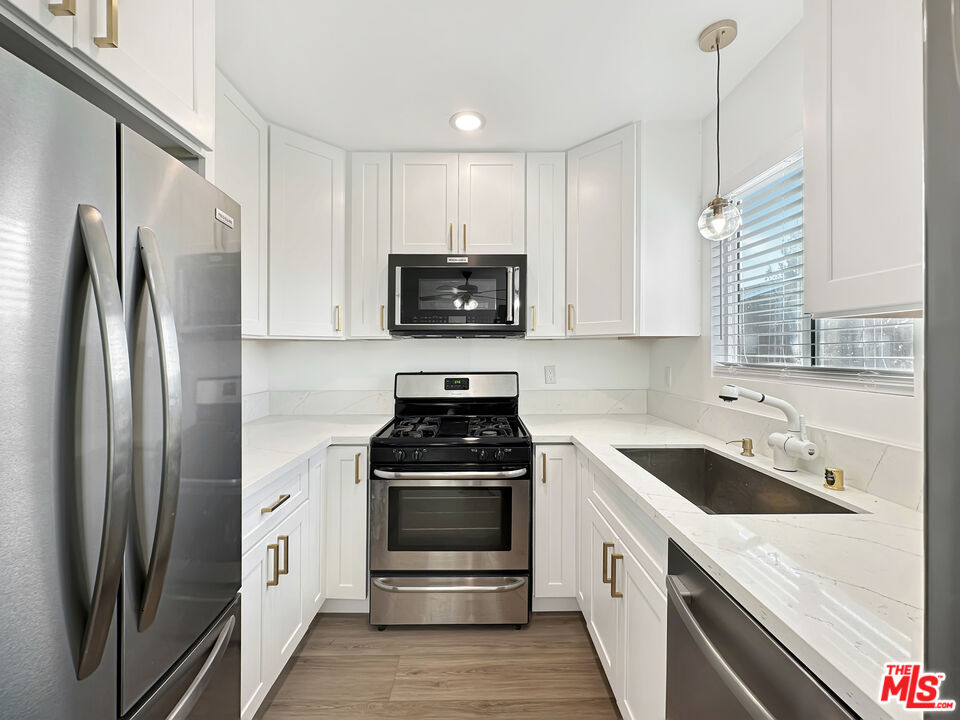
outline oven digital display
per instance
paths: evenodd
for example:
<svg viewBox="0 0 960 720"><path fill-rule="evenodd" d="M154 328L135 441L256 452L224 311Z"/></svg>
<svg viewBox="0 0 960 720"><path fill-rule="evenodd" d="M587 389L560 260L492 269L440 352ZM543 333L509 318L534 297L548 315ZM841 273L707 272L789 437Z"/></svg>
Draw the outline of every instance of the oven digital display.
<svg viewBox="0 0 960 720"><path fill-rule="evenodd" d="M444 390L469 390L470 385L469 378L444 378Z"/></svg>

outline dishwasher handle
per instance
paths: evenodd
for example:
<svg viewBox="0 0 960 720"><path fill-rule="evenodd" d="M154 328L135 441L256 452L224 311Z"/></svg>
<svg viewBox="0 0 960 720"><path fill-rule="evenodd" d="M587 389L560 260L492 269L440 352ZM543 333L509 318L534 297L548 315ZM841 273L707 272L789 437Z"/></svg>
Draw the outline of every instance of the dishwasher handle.
<svg viewBox="0 0 960 720"><path fill-rule="evenodd" d="M690 636L702 654L743 708L751 720L776 720L775 716L770 712L737 674L709 638L694 616L687 602L690 596L673 575L666 577L667 595Z"/></svg>

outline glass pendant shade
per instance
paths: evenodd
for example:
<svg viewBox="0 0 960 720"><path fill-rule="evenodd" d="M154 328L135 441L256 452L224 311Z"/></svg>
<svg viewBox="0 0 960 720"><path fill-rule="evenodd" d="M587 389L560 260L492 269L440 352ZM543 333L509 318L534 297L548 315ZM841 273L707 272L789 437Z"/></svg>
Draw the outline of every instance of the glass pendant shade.
<svg viewBox="0 0 960 720"><path fill-rule="evenodd" d="M722 241L731 237L740 229L742 220L741 213L737 206L721 197L717 196L701 213L698 224L699 231L705 239L716 242Z"/></svg>

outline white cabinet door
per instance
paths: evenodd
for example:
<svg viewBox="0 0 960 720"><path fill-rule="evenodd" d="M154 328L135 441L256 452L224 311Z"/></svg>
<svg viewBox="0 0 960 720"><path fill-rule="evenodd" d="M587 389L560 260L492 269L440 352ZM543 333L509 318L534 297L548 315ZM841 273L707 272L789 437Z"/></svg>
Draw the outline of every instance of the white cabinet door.
<svg viewBox="0 0 960 720"><path fill-rule="evenodd" d="M475 254L508 253L524 253L524 207L525 201L524 173L524 155L520 153L504 154L470 153L459 155L459 212L460 252Z"/></svg>
<svg viewBox="0 0 960 720"><path fill-rule="evenodd" d="M252 718L269 689L271 683L261 650L268 629L264 627L263 603L268 575L268 553L265 540L251 549L243 556L241 564L241 600L242 604L241 623L241 719L246 720Z"/></svg>
<svg viewBox="0 0 960 720"><path fill-rule="evenodd" d="M78 0L75 47L106 73L131 90L208 149L214 149L215 67L215 27L214 2L208 0L118 1L115 34L116 46L99 46L96 38L108 38L109 0Z"/></svg>
<svg viewBox="0 0 960 720"><path fill-rule="evenodd" d="M276 585L266 586L263 601L263 625L266 632L263 638L262 651L264 664L270 669L270 681L271 685L292 655L305 631L303 600L304 560L304 543L307 525L307 506L303 504L277 528L275 537L268 538L266 563L269 582L276 582Z"/></svg>
<svg viewBox="0 0 960 720"><path fill-rule="evenodd" d="M217 72L217 85L215 159L217 172L216 184L241 205L241 323L243 336L263 336L267 335L268 200L268 127L266 122L226 78Z"/></svg>
<svg viewBox="0 0 960 720"><path fill-rule="evenodd" d="M320 451L308 461L309 487L307 504L308 508L307 532L305 536L304 551L304 603L305 615L304 620L307 627L319 610L324 600L324 564L325 494L323 486L323 479L326 451Z"/></svg>
<svg viewBox="0 0 960 720"><path fill-rule="evenodd" d="M621 640L620 635L619 610L618 599L611 595L611 587L612 555L623 551L616 535L591 502L587 502L589 536L589 544L585 549L590 569L590 612L587 624L599 659L615 694L619 691L615 684L617 660Z"/></svg>
<svg viewBox="0 0 960 720"><path fill-rule="evenodd" d="M637 127L631 125L572 149L567 153L568 183L567 218L567 276L568 330L573 336L613 336L630 335L636 333L637 189Z"/></svg>
<svg viewBox="0 0 960 720"><path fill-rule="evenodd" d="M70 0L59 2L48 0L0 0L0 9L12 8L18 16L23 15L35 25L67 46L73 46L74 29L76 18L75 14L70 14Z"/></svg>
<svg viewBox="0 0 960 720"><path fill-rule="evenodd" d="M576 519L577 535L577 571L576 594L577 601L585 620L589 625L590 619L590 592L591 574L590 553L592 532L591 527L591 515L588 505L588 499L592 491L592 478L588 458L582 453L578 451L576 460L577 464L577 515Z"/></svg>
<svg viewBox="0 0 960 720"><path fill-rule="evenodd" d="M577 484L576 450L572 445L543 445L536 448L536 463L534 483L534 555L533 572L535 597L549 597L572 598L576 593L576 545L577 541L576 524Z"/></svg>
<svg viewBox="0 0 960 720"><path fill-rule="evenodd" d="M566 331L565 298L566 227L565 207L566 187L566 155L561 152L551 153L529 153L526 157L526 233L527 265L526 292L528 311L526 338L550 338L563 337Z"/></svg>
<svg viewBox="0 0 960 720"><path fill-rule="evenodd" d="M390 252L390 177L391 159L389 153L364 152L351 154L350 233L349 270L350 292L348 331L350 338L388 338L386 311L388 284L388 256Z"/></svg>
<svg viewBox="0 0 960 720"><path fill-rule="evenodd" d="M326 597L332 599L365 599L367 587L366 551L367 543L367 503L368 493L367 470L367 446L343 446L329 448L324 473L326 527L325 532L325 583Z"/></svg>
<svg viewBox="0 0 960 720"><path fill-rule="evenodd" d="M392 250L396 253L446 253L459 251L458 178L458 156L454 154L428 153L393 153L392 174Z"/></svg>
<svg viewBox="0 0 960 720"><path fill-rule="evenodd" d="M921 0L806 0L804 7L804 175L805 309L815 316L883 315L923 308L923 16ZM896 38L888 43L877 38Z"/></svg>
<svg viewBox="0 0 960 720"><path fill-rule="evenodd" d="M621 604L621 656L618 663L620 676L615 684L620 688L618 701L624 720L662 720L665 716L666 652L666 597L627 549L617 548L624 558L617 566L618 590L623 593Z"/></svg>
<svg viewBox="0 0 960 720"><path fill-rule="evenodd" d="M271 336L314 338L342 338L344 334L345 232L344 220L345 182L345 154L343 150L276 126L270 126L269 332Z"/></svg>

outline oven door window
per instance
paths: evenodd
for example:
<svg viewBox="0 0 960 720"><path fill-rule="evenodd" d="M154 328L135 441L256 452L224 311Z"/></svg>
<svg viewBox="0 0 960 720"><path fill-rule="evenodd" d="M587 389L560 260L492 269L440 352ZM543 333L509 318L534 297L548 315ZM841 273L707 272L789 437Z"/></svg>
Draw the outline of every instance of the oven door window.
<svg viewBox="0 0 960 720"><path fill-rule="evenodd" d="M389 487L388 551L509 551L511 547L512 487L407 487Z"/></svg>
<svg viewBox="0 0 960 720"><path fill-rule="evenodd" d="M503 325L513 321L510 299L512 274L509 268L503 267L405 267L400 269L400 323L406 325L438 324L453 325L479 324L484 325Z"/></svg>

